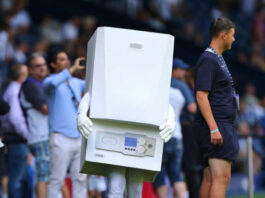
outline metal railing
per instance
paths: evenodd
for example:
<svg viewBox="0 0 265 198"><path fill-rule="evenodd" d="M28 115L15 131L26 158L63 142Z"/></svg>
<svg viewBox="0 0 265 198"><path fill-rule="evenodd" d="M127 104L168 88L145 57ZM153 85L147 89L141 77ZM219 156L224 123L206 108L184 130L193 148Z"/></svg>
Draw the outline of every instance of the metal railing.
<svg viewBox="0 0 265 198"><path fill-rule="evenodd" d="M239 136L239 138L246 138L247 140L247 166L248 184L248 198L254 198L254 190L255 186L254 181L254 173L253 156L253 138L258 138L260 139L265 138L265 136L263 135L251 135L247 136ZM260 157L264 158L264 155Z"/></svg>

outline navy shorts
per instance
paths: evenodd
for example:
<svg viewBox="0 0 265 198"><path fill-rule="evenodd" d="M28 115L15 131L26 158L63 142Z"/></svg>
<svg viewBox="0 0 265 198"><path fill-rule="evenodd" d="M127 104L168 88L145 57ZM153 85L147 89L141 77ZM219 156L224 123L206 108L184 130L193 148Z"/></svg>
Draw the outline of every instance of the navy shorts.
<svg viewBox="0 0 265 198"><path fill-rule="evenodd" d="M168 176L171 184L172 185L176 182L178 182L183 181L182 168L181 163L182 165L183 146L182 139L177 139L173 137L168 142L164 144L163 154L161 171L159 173L155 179L154 184L155 188L159 187L166 184L166 176Z"/></svg>
<svg viewBox="0 0 265 198"><path fill-rule="evenodd" d="M238 154L239 148L237 133L236 129L233 123L229 122L217 122L218 127L223 139L223 144L221 145L217 145L211 144L211 141L209 127L204 123L198 122L194 122L193 125L193 134L195 142L197 145L199 149L199 157L198 155L200 163L205 167L209 166L208 165L208 159L211 158L215 158L227 160L232 162L236 160Z"/></svg>

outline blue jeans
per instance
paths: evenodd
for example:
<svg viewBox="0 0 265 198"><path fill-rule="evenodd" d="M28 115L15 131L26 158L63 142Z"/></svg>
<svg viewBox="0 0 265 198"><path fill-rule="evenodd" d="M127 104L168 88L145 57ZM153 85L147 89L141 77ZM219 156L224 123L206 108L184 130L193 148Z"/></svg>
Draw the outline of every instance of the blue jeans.
<svg viewBox="0 0 265 198"><path fill-rule="evenodd" d="M15 144L8 144L7 147L8 150L7 155L7 165L9 181L8 182L8 197L11 198L21 198L23 193L22 192L22 181L26 173L27 165L27 156L29 152L27 145L24 143L19 143Z"/></svg>
<svg viewBox="0 0 265 198"><path fill-rule="evenodd" d="M174 183L183 181L182 168L181 163L182 165L183 146L182 139L177 139L173 137L166 143L164 145L161 170L155 179L154 184L155 188L157 188L166 184L166 176L168 176L172 187Z"/></svg>

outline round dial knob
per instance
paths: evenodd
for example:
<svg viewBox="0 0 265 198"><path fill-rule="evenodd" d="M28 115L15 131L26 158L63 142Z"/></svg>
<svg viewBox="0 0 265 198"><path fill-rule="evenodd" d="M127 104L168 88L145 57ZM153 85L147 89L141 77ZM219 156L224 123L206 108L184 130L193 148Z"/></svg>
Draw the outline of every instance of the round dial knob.
<svg viewBox="0 0 265 198"><path fill-rule="evenodd" d="M139 154L143 154L145 151L145 147L143 146L139 146L137 149L137 150Z"/></svg>
<svg viewBox="0 0 265 198"><path fill-rule="evenodd" d="M143 138L139 138L138 141L139 146L140 145L144 145L146 142L147 141Z"/></svg>

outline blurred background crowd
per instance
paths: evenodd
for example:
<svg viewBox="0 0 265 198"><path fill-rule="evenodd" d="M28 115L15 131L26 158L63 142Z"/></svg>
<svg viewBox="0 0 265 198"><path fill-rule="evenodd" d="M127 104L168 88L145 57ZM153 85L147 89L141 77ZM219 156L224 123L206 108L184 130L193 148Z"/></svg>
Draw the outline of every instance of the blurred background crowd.
<svg viewBox="0 0 265 198"><path fill-rule="evenodd" d="M253 135L253 154L254 172L257 177L258 186L261 191L265 191L265 91L264 87L265 81L265 0L259 0L170 0L77 0L73 1L69 0L0 0L0 81L1 94L5 93L6 88L10 82L8 75L14 65L21 64L28 65L29 55L35 52L41 52L46 58L51 51L59 49L64 51L72 64L77 57L86 57L86 50L87 42L98 26L109 26L167 33L175 35L175 45L174 56L183 60L190 67L184 68L186 74L178 79L183 81L192 91L193 87L191 67L195 65L197 59L209 43L210 38L209 31L209 25L212 19L222 16L228 16L236 25L236 41L233 45L231 52L224 54L241 97L241 108L236 123L237 130L240 137L240 150L239 157L233 168L233 176L244 176L247 172L247 142L245 137ZM1 175L1 186L2 196L6 194L7 175ZM28 155L27 162L34 176L34 162L32 155ZM188 121L192 121L192 116L188 118L184 113L181 120L184 129ZM187 99L184 109L191 114L188 109ZM242 182L242 192L247 189ZM63 194L67 198L67 186ZM187 151L184 144L184 159ZM102 191L106 190L103 183L98 185L103 185ZM93 179L89 182L97 181Z"/></svg>

